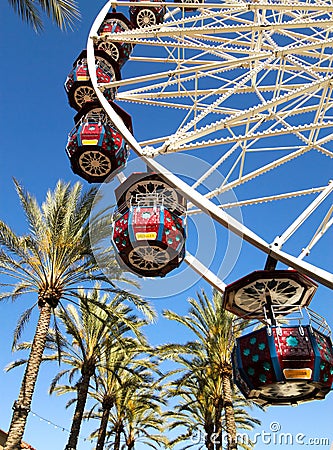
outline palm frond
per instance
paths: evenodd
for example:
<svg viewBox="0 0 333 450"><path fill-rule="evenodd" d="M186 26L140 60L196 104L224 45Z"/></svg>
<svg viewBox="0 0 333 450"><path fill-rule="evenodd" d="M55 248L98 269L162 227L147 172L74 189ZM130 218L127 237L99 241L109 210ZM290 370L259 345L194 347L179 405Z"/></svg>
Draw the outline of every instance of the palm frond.
<svg viewBox="0 0 333 450"><path fill-rule="evenodd" d="M34 197L22 187L18 181L14 178L14 182L16 189L18 195L24 212L28 222L32 235L39 239L43 237L46 231L45 224L43 219L42 212L35 197Z"/></svg>
<svg viewBox="0 0 333 450"><path fill-rule="evenodd" d="M16 350L15 349L17 345L17 342L20 338L23 331L31 316L31 314L33 310L36 306L36 304L34 304L34 305L26 310L21 316L17 324L16 328L14 332L12 347L12 350Z"/></svg>
<svg viewBox="0 0 333 450"><path fill-rule="evenodd" d="M66 28L73 29L73 25L81 16L76 2L72 0L51 0L47 1L43 0L39 0L42 8L46 13L56 24L61 30L68 29Z"/></svg>
<svg viewBox="0 0 333 450"><path fill-rule="evenodd" d="M76 403L77 399L78 398L75 398L68 400L65 407L66 407L67 410L71 405Z"/></svg>
<svg viewBox="0 0 333 450"><path fill-rule="evenodd" d="M12 254L20 256L21 258L25 258L27 254L26 251L26 247L24 238L18 237L10 227L2 221L0 221L0 245L8 250Z"/></svg>
<svg viewBox="0 0 333 450"><path fill-rule="evenodd" d="M42 20L33 0L9 0L10 5L11 5L16 13L22 18L24 22L33 27L34 31L39 32L43 30L43 25Z"/></svg>
<svg viewBox="0 0 333 450"><path fill-rule="evenodd" d="M52 394L57 388L58 390L58 384L61 379L68 374L69 370L67 369L65 370L63 370L57 373L55 377L52 380L49 389L49 393Z"/></svg>
<svg viewBox="0 0 333 450"><path fill-rule="evenodd" d="M7 372L13 369L14 368L18 367L27 363L27 359L21 359L12 362L7 365L4 370Z"/></svg>

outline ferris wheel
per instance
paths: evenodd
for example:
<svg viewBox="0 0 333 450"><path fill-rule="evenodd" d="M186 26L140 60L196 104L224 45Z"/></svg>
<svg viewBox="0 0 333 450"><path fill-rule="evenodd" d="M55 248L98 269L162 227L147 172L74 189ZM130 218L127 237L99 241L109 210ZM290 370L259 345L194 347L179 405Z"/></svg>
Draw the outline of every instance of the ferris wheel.
<svg viewBox="0 0 333 450"><path fill-rule="evenodd" d="M290 361L294 359L293 346L303 342L303 357L321 353L313 366L281 365L267 378L274 355L263 361L256 353L261 369L251 367L253 374L243 372L241 341L234 353L234 364L238 369L236 378L243 393L262 402L283 404L326 397L333 375L333 356L326 326L316 336L311 327L301 331L296 327L279 332L279 319L291 312L308 307L316 288L309 278L333 289L333 276L329 269L305 260L319 240L332 247L329 235L333 219L333 184L331 180L333 149L333 50L333 4L328 1L247 0L234 2L230 0L211 2L194 2L131 1L109 1L99 13L90 31L86 50L79 55L65 84L71 106L78 111L67 147L73 171L90 182L105 182L117 176L121 183L116 190L117 210L115 214L112 239L120 264L141 276L164 276L184 261L214 287L224 292L225 307L241 317L257 318L275 329L263 334L261 348L276 346L278 354L283 349ZM265 268L227 286L214 271L186 250L186 219L205 214L266 255ZM125 177L122 173L131 148L148 168L146 172ZM191 163L175 171L168 161L184 161L184 154L203 160L201 173L193 179ZM241 221L231 213L235 207L252 211ZM257 337L252 335L245 341L244 354L252 358L250 347ZM139 143L133 130L139 120L145 135ZM209 181L218 172L219 183L212 187ZM125 110L129 103L136 113L131 117ZM275 270L278 262L293 270ZM225 193L234 194L233 201L225 201ZM278 383L291 381L283 391ZM327 372L319 374L320 363ZM312 348L301 340L311 340ZM320 357L330 362L323 366ZM312 321L320 320L311 312Z"/></svg>
<svg viewBox="0 0 333 450"><path fill-rule="evenodd" d="M270 2L256 1L228 2L208 3L114 2L105 4L92 26L87 46L87 65L95 94L106 112L129 145L151 169L159 173L189 201L187 215L202 213L209 214L218 221L270 256L330 287L333 283L332 273L303 261L306 255L331 226L333 209L330 200L333 184L321 168L330 166L332 155L332 40L333 6L328 2ZM294 207L293 199L308 195L308 206L287 217L285 228L270 243L259 237L260 231L239 223L228 214L228 208L240 206L255 207L270 201L273 206L270 216L263 216L260 220L274 222L274 205L284 204L284 208ZM154 123L146 123L152 135L139 144L110 101L110 91L116 101L124 105L129 102L142 106L142 111L152 110L156 123L163 123L162 135ZM191 187L167 169L167 157L176 153L207 155L211 165ZM115 69L110 82L98 79L96 64L100 48L111 49L118 58L131 70L121 70L121 80ZM293 255L282 250L286 242L320 206L322 219L316 224L308 241L299 243L299 253ZM139 24L124 20L115 33L100 32L104 19L118 6L130 7L130 18ZM223 182L214 189L202 194L200 188L217 169L225 174ZM237 203L217 206L213 199L232 189L239 199ZM202 272L202 268L189 255L186 259ZM155 158L163 154L163 167ZM215 279L206 269L207 278Z"/></svg>

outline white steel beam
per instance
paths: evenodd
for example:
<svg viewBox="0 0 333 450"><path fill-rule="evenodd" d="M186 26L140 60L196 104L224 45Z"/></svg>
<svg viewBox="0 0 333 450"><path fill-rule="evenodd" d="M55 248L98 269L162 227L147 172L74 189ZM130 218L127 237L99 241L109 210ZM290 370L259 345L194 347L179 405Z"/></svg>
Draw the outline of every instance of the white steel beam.
<svg viewBox="0 0 333 450"><path fill-rule="evenodd" d="M193 67L185 68L176 68L168 71L156 73L152 74L129 78L125 80L121 80L108 83L104 83L97 86L101 89L124 86L122 85L134 84L142 82L167 78L178 77L181 75L192 73L196 73L200 71L208 72L209 70L220 69L226 68L224 69L230 70L230 68L239 67L243 65L243 63L249 62L253 62L254 60L266 58L270 55L265 52L257 53L251 56L246 57L242 58L236 58L232 61L222 61L210 63L211 64L200 65L200 61L198 61L198 65Z"/></svg>
<svg viewBox="0 0 333 450"><path fill-rule="evenodd" d="M302 132L319 128L318 127L318 124L308 124L304 125L292 126L288 128L282 128L267 130L260 132L254 133L250 133L247 135L237 135L223 138L197 142L187 144L184 146L178 148L177 150L173 149L173 151L185 151L192 150L214 146L228 144L237 142L238 143L245 142L253 140L257 140L261 138L265 138L288 134L292 134L298 132ZM320 129L329 128L333 127L333 122L330 121L320 124ZM272 148L272 152L280 149L278 148ZM147 145L152 145L152 144L147 141ZM172 151L168 148L167 153Z"/></svg>
<svg viewBox="0 0 333 450"><path fill-rule="evenodd" d="M179 146L187 143L191 141L195 138L203 137L211 133L224 129L227 125L231 125L236 121L253 116L259 113L267 110L289 101L295 98L320 89L328 84L332 84L332 78L330 76L317 81L305 85L293 91L272 99L266 102L263 102L257 106L251 107L243 111L240 111L232 116L226 118L201 128L194 131L190 131L180 137L177 133L170 138L170 143L168 144L171 148L176 144ZM186 130L195 124L198 120L193 120L186 126Z"/></svg>
<svg viewBox="0 0 333 450"><path fill-rule="evenodd" d="M320 187L318 188L313 188L281 194L278 194L246 200L229 203L219 205L219 208L223 209L227 209L252 205L274 201L288 199L300 196L308 195L322 192L326 187ZM190 209L186 211L188 216L202 213L202 211L198 209Z"/></svg>
<svg viewBox="0 0 333 450"><path fill-rule="evenodd" d="M225 289L226 285L222 280L221 280L212 272L197 259L192 255L188 252L186 252L185 261L188 265L206 281L212 286L216 289L223 293Z"/></svg>
<svg viewBox="0 0 333 450"><path fill-rule="evenodd" d="M275 249L280 249L285 243L304 222L317 208L327 197L333 190L333 181L330 181L328 185L317 197L299 216L288 228L282 235L276 237L272 244Z"/></svg>
<svg viewBox="0 0 333 450"><path fill-rule="evenodd" d="M207 39L211 36L213 37L217 34L238 33L251 32L251 33L264 31L271 32L281 32L281 23L269 23L227 25L223 24L210 27L209 26L195 27L182 27L182 28L174 26L174 22L166 22L162 26L158 25L122 32L120 36L114 36L113 41L121 40L122 37L127 38L136 39L152 37L155 35L158 27L158 35L160 38L167 37L173 37L175 38L193 36L197 38ZM298 19L283 23L283 29L288 30L312 27L325 28L331 28L333 24L333 19L317 19L319 20L305 19L303 20ZM179 21L180 23L187 23L194 20L192 18ZM206 18L204 15L202 18Z"/></svg>
<svg viewBox="0 0 333 450"><path fill-rule="evenodd" d="M333 222L333 217L331 217L333 210L333 206L329 211L324 220L320 226L317 230L310 242L302 251L298 258L303 259L306 255L307 257L312 249L323 236L328 229L332 226Z"/></svg>

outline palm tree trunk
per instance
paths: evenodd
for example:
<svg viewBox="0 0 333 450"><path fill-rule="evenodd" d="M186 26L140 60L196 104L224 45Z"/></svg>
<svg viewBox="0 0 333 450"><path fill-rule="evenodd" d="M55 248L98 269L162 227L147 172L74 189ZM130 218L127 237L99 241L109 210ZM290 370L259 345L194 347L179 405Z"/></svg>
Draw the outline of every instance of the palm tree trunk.
<svg viewBox="0 0 333 450"><path fill-rule="evenodd" d="M86 402L88 393L89 385L91 375L88 371L82 375L82 376L80 381L78 385L76 406L72 422L70 433L67 444L64 450L76 450L82 421Z"/></svg>
<svg viewBox="0 0 333 450"><path fill-rule="evenodd" d="M127 444L127 449L129 450L133 450L134 448L135 442L136 441L132 440Z"/></svg>
<svg viewBox="0 0 333 450"><path fill-rule="evenodd" d="M218 397L215 402L215 408L214 423L215 435L216 437L215 450L222 450L223 446L223 433L222 435L223 430L222 426L223 404L223 397L219 396Z"/></svg>
<svg viewBox="0 0 333 450"><path fill-rule="evenodd" d="M121 435L122 429L122 424L119 424L115 426L115 437L113 450L120 450Z"/></svg>
<svg viewBox="0 0 333 450"><path fill-rule="evenodd" d="M212 422L207 423L206 421L204 428L205 430L205 445L207 449L208 450L214 450L214 426Z"/></svg>
<svg viewBox="0 0 333 450"><path fill-rule="evenodd" d="M18 399L14 404L13 408L14 412L13 413L8 435L4 450L17 450L20 446L24 434L27 418L29 413L33 395L45 346L47 336L49 329L51 314L51 306L47 303L43 302L40 306L40 313L31 350L24 375Z"/></svg>
<svg viewBox="0 0 333 450"><path fill-rule="evenodd" d="M126 444L127 450L133 450L135 445L135 430L131 425L129 426L128 435L126 439Z"/></svg>
<svg viewBox="0 0 333 450"><path fill-rule="evenodd" d="M226 424L227 440L227 450L232 450L237 449L237 432L235 420L233 403L232 384L231 380L232 374L232 369L229 365L223 369L222 376L222 385L224 401L225 420Z"/></svg>
<svg viewBox="0 0 333 450"><path fill-rule="evenodd" d="M103 450L105 441L107 428L111 405L110 406L104 407L99 429L98 435L98 439L96 447L96 450Z"/></svg>

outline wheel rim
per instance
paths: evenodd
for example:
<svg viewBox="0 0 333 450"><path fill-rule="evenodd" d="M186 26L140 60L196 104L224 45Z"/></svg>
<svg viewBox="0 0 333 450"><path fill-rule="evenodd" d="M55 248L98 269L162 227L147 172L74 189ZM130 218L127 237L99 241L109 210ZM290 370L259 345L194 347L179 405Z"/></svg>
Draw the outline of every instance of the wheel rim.
<svg viewBox="0 0 333 450"><path fill-rule="evenodd" d="M102 153L98 151L93 150L89 150L82 153L79 158L79 165L82 171L86 174L92 176L96 176L100 177L105 176L111 171L111 160L107 156Z"/></svg>
<svg viewBox="0 0 333 450"><path fill-rule="evenodd" d="M151 271L159 270L165 267L169 263L170 259L168 252L164 250L157 246L151 245L147 245L145 246L140 246L133 249L129 254L128 259L131 265L135 268L140 270Z"/></svg>
<svg viewBox="0 0 333 450"><path fill-rule="evenodd" d="M105 51L107 54L111 56L111 57L114 61L118 61L119 59L119 52L118 48L114 43L110 42L102 42L98 45L98 49L101 50Z"/></svg>
<svg viewBox="0 0 333 450"><path fill-rule="evenodd" d="M146 9L141 9L137 15L137 23L139 27L144 27L154 25L156 24L156 17L152 10Z"/></svg>

